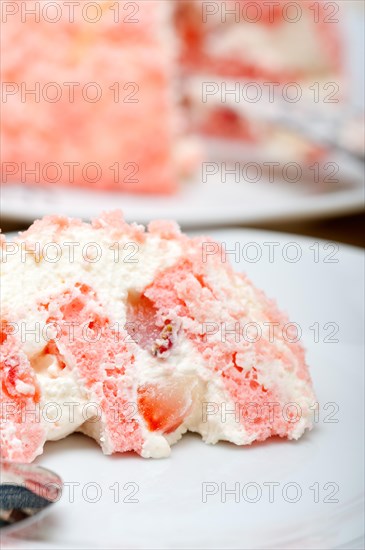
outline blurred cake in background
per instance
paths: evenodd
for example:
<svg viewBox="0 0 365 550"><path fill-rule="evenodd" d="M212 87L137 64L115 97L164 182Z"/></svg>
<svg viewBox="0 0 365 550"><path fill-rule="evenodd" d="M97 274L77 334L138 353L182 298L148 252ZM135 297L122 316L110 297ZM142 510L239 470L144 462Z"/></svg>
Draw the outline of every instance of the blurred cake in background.
<svg viewBox="0 0 365 550"><path fill-rule="evenodd" d="M272 154L271 161L281 156L285 159L310 161L321 153L319 149L300 136L262 116L262 111L275 109L285 104L290 108L295 106L305 110L310 105L323 108L324 99L328 98L328 103L337 102L343 92L339 85L341 74L341 44L338 14L335 3L330 6L321 1L313 4L304 0L294 3L251 1L246 0L218 2L206 2L199 0L181 0L178 4L176 15L177 28L182 39L181 60L184 70L184 85L185 101L190 111L190 119L194 128L206 135L215 138L227 138L245 146L252 146L251 150L266 160L268 154Z"/></svg>
<svg viewBox="0 0 365 550"><path fill-rule="evenodd" d="M176 98L173 88L176 68L176 46L172 27L171 6L169 2L150 0L130 3L102 1L91 3L86 11L79 3L71 9L62 2L54 2L46 10L40 2L12 2L3 24L2 47L4 54L1 72L3 84L3 108L1 135L2 140L3 182L17 182L33 184L61 184L148 193L168 193L176 190L178 174L189 169L189 149L183 139L182 119L179 115Z"/></svg>
<svg viewBox="0 0 365 550"><path fill-rule="evenodd" d="M295 3L231 1L223 2L205 2L198 0L99 1L84 4L57 2L45 4L31 0L24 2L18 0L7 4L4 14L1 44L4 53L1 74L3 84L1 137L2 147L2 183L64 185L140 193L174 193L181 179L192 172L200 156L200 147L191 137L194 133L218 139L218 151L243 157L249 145L249 159L271 161L283 158L301 162L316 159L322 151L303 137L262 115L265 110L276 108L284 90L291 99L299 87L303 95L295 105L303 109L307 96L310 104L314 94L336 98L340 71L339 29L321 1L312 5L304 0ZM335 83L324 92L323 83ZM276 100L264 99L273 93Z"/></svg>

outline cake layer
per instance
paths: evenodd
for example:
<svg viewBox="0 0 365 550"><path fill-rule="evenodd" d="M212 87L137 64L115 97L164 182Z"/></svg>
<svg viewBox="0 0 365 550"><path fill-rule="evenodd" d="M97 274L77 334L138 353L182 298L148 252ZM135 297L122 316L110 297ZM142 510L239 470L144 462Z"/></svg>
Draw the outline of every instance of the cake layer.
<svg viewBox="0 0 365 550"><path fill-rule="evenodd" d="M182 60L186 68L195 72L211 73L228 77L236 77L254 81L260 80L278 82L306 79L310 75L320 78L324 76L338 73L341 68L341 60L340 35L338 31L338 11L335 6L327 7L324 1L318 1L315 6L303 0L295 3L288 3L242 0L229 0L219 3L209 3L202 0L180 0L177 5L176 21L182 41Z"/></svg>
<svg viewBox="0 0 365 550"><path fill-rule="evenodd" d="M205 136L227 140L236 151L236 160L246 159L269 162L277 161L296 162L309 166L323 157L326 151L298 133L293 128L274 123L269 115L265 118L262 113L277 112L282 103L288 110L295 107L306 118L311 112L314 117L319 103L322 110L342 100L346 92L343 87L341 39L339 14L334 6L322 1L312 4L305 0L294 3L239 0L230 0L218 3L211 3L200 0L183 0L177 3L176 22L181 40L181 63L184 71L183 88L192 129Z"/></svg>

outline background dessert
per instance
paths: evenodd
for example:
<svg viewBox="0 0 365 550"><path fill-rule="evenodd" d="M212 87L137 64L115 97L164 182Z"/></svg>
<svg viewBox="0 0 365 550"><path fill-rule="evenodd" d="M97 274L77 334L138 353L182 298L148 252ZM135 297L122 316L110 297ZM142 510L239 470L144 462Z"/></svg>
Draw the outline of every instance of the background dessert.
<svg viewBox="0 0 365 550"><path fill-rule="evenodd" d="M4 58L1 70L3 93L1 136L3 166L2 183L81 187L138 193L167 194L177 191L179 184L200 168L201 160L207 158L209 148L193 139L193 135L219 139L218 148L220 154L237 160L288 161L310 164L324 156L324 149L284 125L270 120L269 113L277 107L277 97L288 96L291 107L292 94L301 94L298 106L306 117L306 107L312 108L314 85L320 89L333 82L326 95L332 95L336 102L343 99L341 32L320 1L315 11L306 1L298 2L295 14L284 5L248 1L216 3L180 0L169 2L160 1L118 2L102 1L83 9L66 9L62 2L46 8L37 2L16 0L6 11L1 40ZM259 102L251 101L252 94L260 95Z"/></svg>
<svg viewBox="0 0 365 550"><path fill-rule="evenodd" d="M178 143L182 135L182 121L178 113L174 82L176 75L176 45L171 26L171 2L143 1L134 3L101 1L84 11L79 5L71 19L70 12L63 3L59 3L60 19L55 22L51 21L55 16L51 6L38 17L24 14L24 10L44 10L39 2L18 2L14 3L15 13L8 15L2 34L2 47L4 54L1 73L5 88L1 130L3 162L6 166L6 181L40 184L81 186L97 189L111 189L142 193L170 193L176 190L179 173L184 170L184 161L178 160L181 148Z"/></svg>

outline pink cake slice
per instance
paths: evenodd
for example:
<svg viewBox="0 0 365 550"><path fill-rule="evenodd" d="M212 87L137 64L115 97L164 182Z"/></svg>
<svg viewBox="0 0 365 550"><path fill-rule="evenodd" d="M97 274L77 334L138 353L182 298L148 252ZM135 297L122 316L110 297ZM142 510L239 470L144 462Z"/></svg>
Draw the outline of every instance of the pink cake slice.
<svg viewBox="0 0 365 550"><path fill-rule="evenodd" d="M171 5L157 0L126 2L98 1L86 5L60 2L47 5L31 0L25 2L17 0L5 9L1 42L4 57L1 69L3 93L1 135L3 171L2 183L16 182L33 185L65 185L139 193L171 193L176 190L180 173L185 167L184 153L180 155L183 140L181 121L174 95L175 61L176 48L171 29Z"/></svg>
<svg viewBox="0 0 365 550"><path fill-rule="evenodd" d="M189 238L181 233L174 222L156 221L147 227L126 224L120 213L108 213L90 224L68 218L48 217L36 222L14 241L2 243L1 350L1 453L5 460L29 462L42 452L46 441L60 439L77 430L95 438L105 454L133 451L145 457L162 457L170 454L170 447L187 431L198 432L207 444L225 440L244 446L276 435L297 440L312 424L315 399L303 349L292 333L285 315L241 273L235 273L225 258L223 246L205 237Z"/></svg>

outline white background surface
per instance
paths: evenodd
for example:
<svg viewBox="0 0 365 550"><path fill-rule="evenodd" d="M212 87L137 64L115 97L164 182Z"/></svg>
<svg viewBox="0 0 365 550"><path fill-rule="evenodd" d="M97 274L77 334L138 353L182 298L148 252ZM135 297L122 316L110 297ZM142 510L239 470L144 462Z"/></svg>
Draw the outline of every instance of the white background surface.
<svg viewBox="0 0 365 550"><path fill-rule="evenodd" d="M256 284L277 300L280 307L288 312L292 321L299 323L303 329L302 341L305 346L320 409L319 423L298 442L275 440L243 448L223 443L212 446L205 445L198 436L187 435L173 447L171 457L163 460L145 460L132 454L106 457L94 442L81 435L75 435L59 442L48 443L37 463L55 470L67 482L81 483L75 490L75 501L70 503L68 491L41 524L26 534L32 542L3 540L3 547L30 548L258 548L303 548L308 549L363 548L364 383L363 314L364 292L363 284L364 266L362 251L341 244L333 257L338 263L325 263L332 249L325 249L326 243L319 241L320 262L314 262L311 239L274 233L244 230L212 232L213 236L226 243L229 250L237 243L255 242L262 252L262 259L253 264L243 260L233 264L237 270L246 271ZM237 504L232 495L227 495L227 502L221 502L221 492L202 503L202 482L225 483L231 489L238 481L241 489L246 483L256 482L262 490L262 498L254 504L242 499ZM116 483L138 483L137 503L113 503L113 492L108 488ZM338 343L324 343L323 338L328 332L321 331L319 343L315 343L313 333L309 328L317 321L321 327L329 321L339 324ZM83 500L81 490L89 482L99 483L102 493L99 503L89 503ZM282 487L289 482L298 483L303 494L297 503L288 503L282 496ZM285 261L281 253L288 242L296 242L303 256L296 264ZM338 483L337 503L324 503L331 490L322 490L327 482ZM273 504L269 502L266 482L278 482ZM265 242L277 242L274 263L270 263ZM333 416L337 423L324 422L325 417L334 410L331 406L325 411L326 403L335 403L339 410ZM310 487L317 482L321 488L320 501L316 503ZM122 490L122 498L128 493Z"/></svg>

